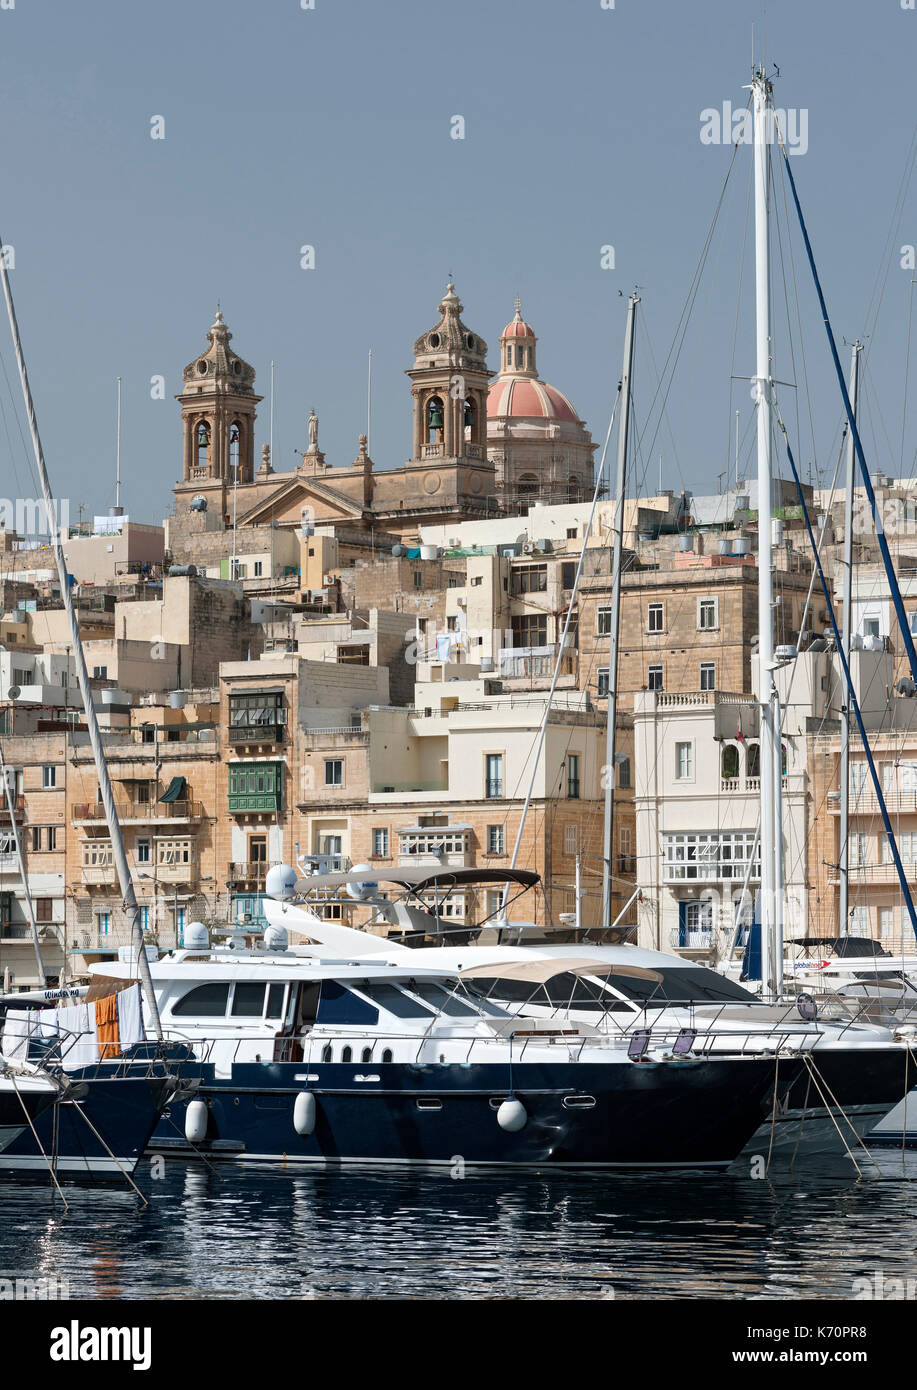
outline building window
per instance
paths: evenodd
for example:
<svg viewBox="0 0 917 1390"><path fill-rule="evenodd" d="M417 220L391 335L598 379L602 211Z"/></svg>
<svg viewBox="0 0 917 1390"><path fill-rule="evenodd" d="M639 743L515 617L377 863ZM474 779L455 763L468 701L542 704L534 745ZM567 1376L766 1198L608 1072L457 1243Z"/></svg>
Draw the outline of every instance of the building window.
<svg viewBox="0 0 917 1390"><path fill-rule="evenodd" d="M675 746L675 775L677 780L693 780L693 746L691 742L677 742Z"/></svg>
<svg viewBox="0 0 917 1390"><path fill-rule="evenodd" d="M715 630L718 626L718 600L714 598L706 598L698 600L698 617L697 626L699 630Z"/></svg>
<svg viewBox="0 0 917 1390"><path fill-rule="evenodd" d="M186 909L183 905L174 909L174 920L176 941L179 946L183 945L184 932L186 919Z"/></svg>
<svg viewBox="0 0 917 1390"><path fill-rule="evenodd" d="M93 679L107 679L107 665L97 665L93 667Z"/></svg>
<svg viewBox="0 0 917 1390"><path fill-rule="evenodd" d="M599 667L597 671L597 698L607 699L609 691L609 667Z"/></svg>
<svg viewBox="0 0 917 1390"><path fill-rule="evenodd" d="M414 570L413 573L413 587L420 590L423 586L423 575L421 571Z"/></svg>
<svg viewBox="0 0 917 1390"><path fill-rule="evenodd" d="M488 853L502 856L505 852L504 825L491 825L487 827L487 845Z"/></svg>
<svg viewBox="0 0 917 1390"><path fill-rule="evenodd" d="M577 562L563 562L561 565L561 585L564 590L572 590L574 586L576 576Z"/></svg>
<svg viewBox="0 0 917 1390"><path fill-rule="evenodd" d="M100 935L109 935L111 924L111 916L110 912L102 912L97 915L97 930Z"/></svg>
<svg viewBox="0 0 917 1390"><path fill-rule="evenodd" d="M858 906L850 910L849 919L848 934L856 936L865 937L869 936L868 915L866 906Z"/></svg>
<svg viewBox="0 0 917 1390"><path fill-rule="evenodd" d="M570 754L567 758L567 797L573 799L578 799L580 795L580 758L578 754Z"/></svg>
<svg viewBox="0 0 917 1390"><path fill-rule="evenodd" d="M262 577L263 569L263 561L255 561L253 565L253 573L254 577Z"/></svg>
<svg viewBox="0 0 917 1390"><path fill-rule="evenodd" d="M851 793L857 795L866 789L867 783L868 764L864 760L850 761L849 768L849 786Z"/></svg>
<svg viewBox="0 0 917 1390"><path fill-rule="evenodd" d="M489 799L498 799L503 797L503 754L487 754L485 761L485 797Z"/></svg>
<svg viewBox="0 0 917 1390"><path fill-rule="evenodd" d="M373 848L372 852L374 857L384 858L389 856L389 832L387 828L374 828L372 832L372 842Z"/></svg>
<svg viewBox="0 0 917 1390"><path fill-rule="evenodd" d="M151 861L151 840L147 838L137 839L136 846L136 862L139 864L149 864Z"/></svg>
<svg viewBox="0 0 917 1390"><path fill-rule="evenodd" d="M149 928L149 907L145 906L139 908L139 918L141 929L146 932Z"/></svg>
<svg viewBox="0 0 917 1390"><path fill-rule="evenodd" d="M863 619L862 630L863 637L880 637L880 619L877 617L868 617Z"/></svg>
<svg viewBox="0 0 917 1390"><path fill-rule="evenodd" d="M57 766L49 765L42 766L42 789L52 789L57 787Z"/></svg>
<svg viewBox="0 0 917 1390"><path fill-rule="evenodd" d="M527 614L512 617L511 622L514 648L523 647L537 647L547 645L547 615Z"/></svg>
<svg viewBox="0 0 917 1390"><path fill-rule="evenodd" d="M886 939L894 935L894 908L879 908L879 929L881 938Z"/></svg>
<svg viewBox="0 0 917 1390"><path fill-rule="evenodd" d="M157 866L166 867L176 865L189 865L192 858L192 839L186 839L169 839L157 840L156 844L157 854L156 858ZM252 858L256 857L253 853Z"/></svg>
<svg viewBox="0 0 917 1390"><path fill-rule="evenodd" d="M514 572L512 590L514 594L522 594L534 592L545 592L547 588L547 564L542 565L530 565L519 568Z"/></svg>
<svg viewBox="0 0 917 1390"><path fill-rule="evenodd" d="M751 862L750 878L760 879L760 844L752 860L752 851L755 845L755 831L694 832L664 834L663 857L663 877L666 882L692 881L743 880Z"/></svg>
<svg viewBox="0 0 917 1390"><path fill-rule="evenodd" d="M344 764L342 759L326 759L324 762L324 785L327 787L339 787L343 785L343 770Z"/></svg>
<svg viewBox="0 0 917 1390"><path fill-rule="evenodd" d="M652 633L661 633L664 629L664 608L661 602L649 603L647 618L647 630Z"/></svg>
<svg viewBox="0 0 917 1390"><path fill-rule="evenodd" d="M663 665L651 665L648 667L647 688L651 691L663 691L664 687L663 678Z"/></svg>
<svg viewBox="0 0 917 1390"><path fill-rule="evenodd" d="M576 824L567 824L564 828L564 854L570 856L575 856L578 852L578 828Z"/></svg>
<svg viewBox="0 0 917 1390"><path fill-rule="evenodd" d="M46 924L52 922L53 918L53 899L45 897L39 897L34 900L35 904L35 918L37 923L42 923Z"/></svg>
<svg viewBox="0 0 917 1390"><path fill-rule="evenodd" d="M630 789L631 785L631 768L630 759L623 756L618 766L618 785L619 789Z"/></svg>
<svg viewBox="0 0 917 1390"><path fill-rule="evenodd" d="M611 634L612 610L611 606L605 605L600 605L596 611L596 634L600 636L607 636Z"/></svg>
<svg viewBox="0 0 917 1390"><path fill-rule="evenodd" d="M33 852L37 852L41 851L42 827L33 827L31 831L31 848Z"/></svg>
<svg viewBox="0 0 917 1390"><path fill-rule="evenodd" d="M229 727L228 734L230 742L275 742L282 737L282 727L286 721L286 716L283 693L275 691L261 693L229 694Z"/></svg>
<svg viewBox="0 0 917 1390"><path fill-rule="evenodd" d="M854 832L849 835L849 862L856 867L864 867L869 861L868 847L869 843L869 836L863 832Z"/></svg>
<svg viewBox="0 0 917 1390"><path fill-rule="evenodd" d="M700 665L700 691L712 691L716 689L716 664L712 662L702 662Z"/></svg>

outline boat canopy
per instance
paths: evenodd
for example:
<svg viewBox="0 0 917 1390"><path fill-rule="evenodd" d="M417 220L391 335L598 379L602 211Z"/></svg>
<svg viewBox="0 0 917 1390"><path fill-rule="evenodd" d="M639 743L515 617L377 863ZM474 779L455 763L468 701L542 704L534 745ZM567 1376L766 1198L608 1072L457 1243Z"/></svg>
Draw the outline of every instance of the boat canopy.
<svg viewBox="0 0 917 1390"><path fill-rule="evenodd" d="M663 975L637 966L610 963L606 960L577 957L555 957L537 960L494 962L459 970L459 978L464 979L482 978L520 980L541 984L560 974L570 974L578 976L617 974L646 980L658 984L663 982Z"/></svg>
<svg viewBox="0 0 917 1390"><path fill-rule="evenodd" d="M540 876L535 872L521 869L481 868L432 869L428 867L412 866L388 870L365 870L311 875L297 880L296 891L302 893L341 887L351 884L387 883L410 889L416 892L435 887L471 886L478 884L514 884L524 889L533 888L540 882Z"/></svg>

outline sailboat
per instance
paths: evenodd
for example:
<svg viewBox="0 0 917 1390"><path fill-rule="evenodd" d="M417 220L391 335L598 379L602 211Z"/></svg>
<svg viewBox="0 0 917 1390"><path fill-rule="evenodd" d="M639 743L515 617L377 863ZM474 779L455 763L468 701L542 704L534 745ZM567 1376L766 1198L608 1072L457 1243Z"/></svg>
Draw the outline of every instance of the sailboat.
<svg viewBox="0 0 917 1390"><path fill-rule="evenodd" d="M0 1172L50 1171L55 1183L57 1173L130 1177L163 1111L179 1089L178 1068L189 1063L189 1050L135 1042L123 1056L116 1045L97 1051L94 1011L88 1006L75 1005L78 1020L58 1029L55 1009L50 1020L21 1009L12 1032L16 1039L16 1061L25 1065L37 1059L57 1081L51 1105L41 1108L27 1126L10 1136L0 1151ZM139 921L139 912L120 830L71 589L53 495L46 466L13 300L5 256L0 242L0 274L33 449L34 459L45 503L62 598L68 621L71 645L124 903L132 917L135 953L130 965L131 981L138 973L143 984L148 1022L161 1045L162 1033ZM2 1032L5 1046L13 999L0 1004L7 1021ZM44 976L39 941L32 916L33 936L41 980ZM28 881L17 833L16 842L20 871L27 888ZM91 1052L83 1064L79 1050Z"/></svg>

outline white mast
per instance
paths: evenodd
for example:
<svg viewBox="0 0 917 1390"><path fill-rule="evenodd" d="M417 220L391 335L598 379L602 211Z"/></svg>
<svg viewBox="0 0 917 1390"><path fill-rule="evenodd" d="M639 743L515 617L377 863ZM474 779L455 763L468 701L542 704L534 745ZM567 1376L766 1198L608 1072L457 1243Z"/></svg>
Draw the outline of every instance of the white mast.
<svg viewBox="0 0 917 1390"><path fill-rule="evenodd" d="M613 805L615 777L616 727L621 578L627 450L631 412L631 394L630 387L633 363L635 315L639 297L635 291L629 298L621 386L623 410L618 437L613 554L612 559L612 598L610 620L605 773L605 791L603 849L602 926L612 924L613 835L614 831Z"/></svg>
<svg viewBox="0 0 917 1390"><path fill-rule="evenodd" d="M29 426L34 455L47 512L47 520L56 561L63 602L69 623L70 639L101 796L105 809L115 863L125 909L131 921L133 944L137 953L139 973L146 997L151 1023L158 1039L162 1041L162 1030L139 918L139 910L116 811L112 786L105 757L74 605L72 600L60 532L55 517L55 503L46 467L4 256L0 253L0 272Z"/></svg>
<svg viewBox="0 0 917 1390"><path fill-rule="evenodd" d="M769 261L768 203L769 199L768 146L771 119L769 107L771 85L760 67L752 84L754 121L756 359L755 394L757 417L758 534L758 697L760 724L761 907L762 995L773 998L782 966L782 943L778 941L776 898L778 889L777 876L775 796L779 743L776 737L772 696L774 659L773 642L772 510Z"/></svg>
<svg viewBox="0 0 917 1390"><path fill-rule="evenodd" d="M117 409L116 432L116 481L115 504L115 515L122 515L121 500L121 394L122 380L120 375L117 379Z"/></svg>
<svg viewBox="0 0 917 1390"><path fill-rule="evenodd" d="M839 909L839 933L846 936L849 926L849 768L850 734L849 692L843 692L841 708L840 836L839 872L840 882ZM844 529L842 646L849 665L852 631L853 503L855 459L853 430L849 430L846 465ZM859 356L863 346L857 341L852 345L849 394L853 414L856 419L858 404Z"/></svg>
<svg viewBox="0 0 917 1390"><path fill-rule="evenodd" d="M367 404L367 425L366 429L367 449L367 454L370 454L371 438L371 400L372 378L372 348L368 352Z"/></svg>

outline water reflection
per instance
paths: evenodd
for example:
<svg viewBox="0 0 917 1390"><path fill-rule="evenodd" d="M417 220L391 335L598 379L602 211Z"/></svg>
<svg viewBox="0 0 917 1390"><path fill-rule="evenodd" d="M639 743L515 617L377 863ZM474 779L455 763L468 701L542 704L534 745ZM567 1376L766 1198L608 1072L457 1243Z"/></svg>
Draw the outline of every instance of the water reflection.
<svg viewBox="0 0 917 1390"><path fill-rule="evenodd" d="M213 1170L168 1162L162 1181L141 1175L147 1208L131 1192L83 1187L68 1188L69 1214L51 1206L47 1191L33 1183L0 1185L0 1269L51 1273L69 1280L73 1298L233 1298L422 1297L439 1298L850 1298L853 1278L881 1269L886 1277L912 1277L917 1234L917 1157L884 1151L881 1172L859 1180L853 1173L827 1178L807 1173L772 1181L725 1175L549 1175L523 1172L468 1175L458 1182L443 1171L356 1169L332 1172L219 1167Z"/></svg>

